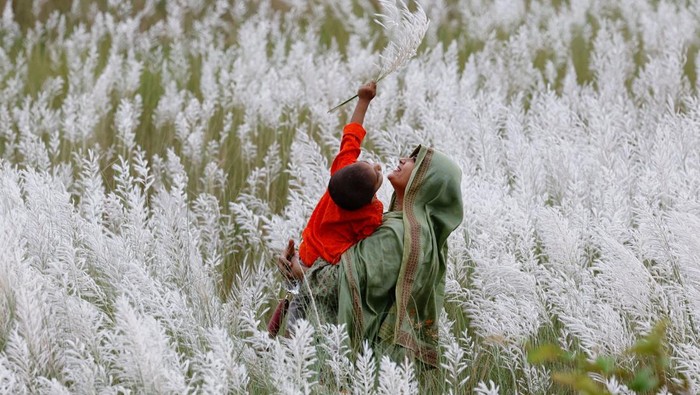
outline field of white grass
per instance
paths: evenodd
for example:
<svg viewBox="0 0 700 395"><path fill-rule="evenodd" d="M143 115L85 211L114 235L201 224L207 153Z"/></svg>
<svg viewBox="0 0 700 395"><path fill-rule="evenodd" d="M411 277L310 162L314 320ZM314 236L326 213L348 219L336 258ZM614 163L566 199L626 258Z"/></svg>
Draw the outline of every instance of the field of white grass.
<svg viewBox="0 0 700 395"><path fill-rule="evenodd" d="M378 1L342 0L4 0L0 4L0 394L230 393L377 394L439 393L520 394L574 393L552 381L553 367L529 364L528 346L551 342L592 360L602 355L631 368L637 363L627 349L658 322L666 322L667 369L675 378L685 377L691 393L700 393L700 14L700 2L689 0L420 0L431 23L416 57L381 81L364 123L368 133L363 156L390 168L417 144L431 145L452 157L462 168L465 220L450 240L446 306L440 321L441 369L419 373L412 362L396 363L346 349L343 328L301 325L295 337L270 339L264 326L283 289L273 258L289 238L297 239L328 179L328 168L353 103L331 114L327 110L355 93L360 84L378 76L381 53L394 38L373 20L382 10ZM591 378L612 394L636 393L618 377L592 374ZM378 195L387 204L391 190L387 181Z"/></svg>

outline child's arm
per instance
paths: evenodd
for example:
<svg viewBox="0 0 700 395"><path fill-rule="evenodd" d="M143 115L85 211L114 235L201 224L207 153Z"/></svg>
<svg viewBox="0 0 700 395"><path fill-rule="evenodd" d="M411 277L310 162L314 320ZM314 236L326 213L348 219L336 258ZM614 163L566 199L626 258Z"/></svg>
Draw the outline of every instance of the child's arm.
<svg viewBox="0 0 700 395"><path fill-rule="evenodd" d="M354 111L349 122L344 128L339 151L331 166L331 175L341 168L355 162L360 154L360 147L366 132L362 126L367 109L371 100L375 97L376 91L376 82L371 82L360 87L358 91L358 101Z"/></svg>
<svg viewBox="0 0 700 395"><path fill-rule="evenodd" d="M359 88L358 93L358 101L349 123L356 123L362 125L364 121L364 118L370 102L376 95L376 84L373 80L372 82L366 84Z"/></svg>

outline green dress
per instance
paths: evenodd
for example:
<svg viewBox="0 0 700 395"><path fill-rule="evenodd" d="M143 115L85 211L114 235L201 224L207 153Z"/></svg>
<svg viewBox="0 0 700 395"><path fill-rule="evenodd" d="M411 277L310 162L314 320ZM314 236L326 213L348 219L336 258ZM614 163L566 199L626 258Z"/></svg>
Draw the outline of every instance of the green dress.
<svg viewBox="0 0 700 395"><path fill-rule="evenodd" d="M317 262L307 273L306 284L301 288L306 300L311 301L310 294L314 294L313 301L306 309L307 317L314 315L323 321L346 325L354 346L358 347L364 339L399 361L405 354L431 366L437 366L438 327L437 322L444 300L445 277L448 235L462 222L463 210L460 184L461 172L458 166L443 154L430 148L419 146L414 152L416 163L404 195L402 211L396 211L394 195L389 211L384 216L382 225L370 236L356 244L344 253L338 266Z"/></svg>

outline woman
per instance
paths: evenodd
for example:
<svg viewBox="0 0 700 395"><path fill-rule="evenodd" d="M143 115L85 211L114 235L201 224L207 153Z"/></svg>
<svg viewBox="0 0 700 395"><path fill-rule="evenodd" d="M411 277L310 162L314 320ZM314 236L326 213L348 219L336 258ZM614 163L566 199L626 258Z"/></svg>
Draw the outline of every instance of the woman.
<svg viewBox="0 0 700 395"><path fill-rule="evenodd" d="M307 317L320 316L322 321L346 324L354 345L359 345L364 339L399 361L406 355L412 356L428 365L437 366L438 318L443 305L448 236L462 222L463 212L460 184L461 172L458 166L443 154L430 148L419 146L409 158L401 159L399 165L388 177L394 189L389 211L384 215L382 224L372 235L356 244L343 254L340 264L334 266L319 261L305 273L293 251L293 242L278 260L279 269L290 278L305 279L300 300L304 303ZM299 316L292 306L289 319L293 320Z"/></svg>

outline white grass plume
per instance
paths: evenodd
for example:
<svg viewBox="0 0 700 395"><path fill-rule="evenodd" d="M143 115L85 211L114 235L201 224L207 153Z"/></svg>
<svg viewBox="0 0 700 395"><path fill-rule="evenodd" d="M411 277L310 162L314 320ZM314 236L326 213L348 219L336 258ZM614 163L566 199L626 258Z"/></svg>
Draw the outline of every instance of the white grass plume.
<svg viewBox="0 0 700 395"><path fill-rule="evenodd" d="M401 68L414 56L425 35L429 25L429 21L423 9L420 4L416 3L417 11L412 13L404 2L400 0L400 7L397 5L395 0L379 0L381 6L385 14L378 14L375 21L385 29L390 41L380 56L381 62L381 70L377 79L378 81Z"/></svg>
<svg viewBox="0 0 700 395"><path fill-rule="evenodd" d="M379 0L383 14L377 14L376 22L385 29L389 42L380 55L380 71L374 81L380 81L392 73L405 66L409 60L415 56L429 26L429 21L422 7L416 2L416 12L411 12L403 0L399 0L398 5L396 0ZM332 112L357 97L356 95L327 111Z"/></svg>
<svg viewBox="0 0 700 395"><path fill-rule="evenodd" d="M358 355L355 363L355 367L353 387L353 394L357 395L364 394L376 394L375 385L376 387L377 368L374 353L368 342L364 340L362 354Z"/></svg>
<svg viewBox="0 0 700 395"><path fill-rule="evenodd" d="M386 355L382 357L380 365L380 371L378 389L378 394L387 395L402 394L400 395L418 394L418 384L414 372L414 367L411 361L407 357L399 366Z"/></svg>
<svg viewBox="0 0 700 395"><path fill-rule="evenodd" d="M495 384L491 379L487 385L484 381L479 382L476 388L474 388L474 393L480 395L499 395L500 393L499 386Z"/></svg>
<svg viewBox="0 0 700 395"><path fill-rule="evenodd" d="M185 367L180 365L178 356L171 341L162 325L151 316L141 314L133 308L125 297L119 297L115 303L114 332L109 339L115 353L113 373L123 382L152 393L183 393L187 391L187 387L184 375Z"/></svg>
<svg viewBox="0 0 700 395"><path fill-rule="evenodd" d="M143 105L142 104L142 100L140 95L136 95L133 101L126 99L122 99L115 115L115 128L117 131L117 136L123 149L122 153L126 155L132 151L136 144L135 140L136 136L136 130L139 125L139 118L141 115Z"/></svg>
<svg viewBox="0 0 700 395"><path fill-rule="evenodd" d="M216 327L209 328L206 334L209 349L206 354L200 355L194 366L198 370L198 375L201 379L201 390L205 393L227 393L242 394L246 392L245 389L249 382L248 372L244 365L239 364L236 357L237 352L235 344L225 330Z"/></svg>
<svg viewBox="0 0 700 395"><path fill-rule="evenodd" d="M472 363L470 352L473 348L473 344L465 330L464 336L461 343L453 336L449 343L445 344L443 350L443 360L440 364L441 368L445 371L447 382L456 392L469 380L469 376L464 374Z"/></svg>
<svg viewBox="0 0 700 395"><path fill-rule="evenodd" d="M339 389L345 384L352 371L352 363L348 357L350 352L349 347L350 342L347 330L344 323L340 326L329 324L323 324L320 331L325 334L324 340L321 344L321 348L325 351L326 355L322 363L328 366L333 374L335 381L336 388Z"/></svg>
<svg viewBox="0 0 700 395"><path fill-rule="evenodd" d="M20 393L21 389L21 384L20 380L16 375L12 368L11 363L5 355L0 355L0 393L6 394L13 393Z"/></svg>
<svg viewBox="0 0 700 395"><path fill-rule="evenodd" d="M317 361L316 354L316 350L314 346L314 328L308 321L301 319L295 322L295 327L291 333L291 337L282 339L281 343L283 347L274 354L276 369L272 374L274 375L273 380L281 393L288 394L310 394L312 389L317 383L317 373L314 368Z"/></svg>

